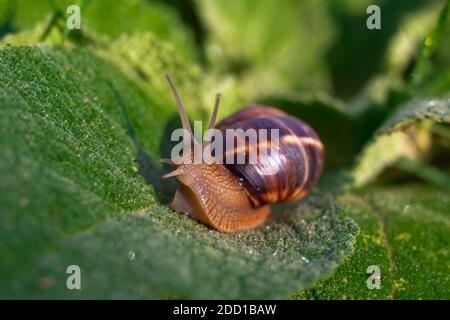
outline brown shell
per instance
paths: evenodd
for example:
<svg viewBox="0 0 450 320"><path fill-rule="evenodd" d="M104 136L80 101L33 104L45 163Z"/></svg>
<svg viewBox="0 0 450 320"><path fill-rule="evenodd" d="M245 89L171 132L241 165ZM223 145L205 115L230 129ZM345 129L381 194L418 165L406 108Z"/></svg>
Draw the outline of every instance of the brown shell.
<svg viewBox="0 0 450 320"><path fill-rule="evenodd" d="M236 150L226 150L226 142L224 138L224 148L223 161L226 168L236 176L243 185L256 208L266 204L292 201L302 198L312 188L319 178L323 167L323 146L314 130L304 122L281 111L274 108L257 105L242 110L221 121L216 127L226 136L226 129L235 129L240 128L244 130L251 128L256 129L266 129L279 128L280 156L274 157L269 154L259 154L259 142L255 145L250 145L247 139L245 145L245 164L237 164L235 156L235 164L226 164L225 155L230 152L236 154ZM249 148L257 148L258 155L256 164L248 164L248 154ZM273 166L279 168L276 174L270 175L260 175L266 166ZM266 142L270 145L270 130Z"/></svg>

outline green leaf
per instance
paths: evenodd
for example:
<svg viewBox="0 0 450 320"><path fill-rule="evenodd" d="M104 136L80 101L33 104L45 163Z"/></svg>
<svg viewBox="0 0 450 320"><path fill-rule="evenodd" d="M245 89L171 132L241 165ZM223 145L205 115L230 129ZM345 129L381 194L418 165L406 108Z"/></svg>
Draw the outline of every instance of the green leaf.
<svg viewBox="0 0 450 320"><path fill-rule="evenodd" d="M408 81L408 77L412 72L407 70L414 67L411 66L417 58L416 56L422 53L422 46L427 36L434 27L442 9L442 1L433 1L421 10L416 10L406 14L401 23L396 34L391 40L387 49L385 65L385 69L389 76L396 78L396 80L401 82Z"/></svg>
<svg viewBox="0 0 450 320"><path fill-rule="evenodd" d="M450 52L450 43L449 39L450 33L450 1L446 0L444 5L437 19L435 26L423 41L423 45L416 59L416 62L410 76L410 89L415 95L418 90L423 94L430 94L437 95L448 94L450 90L450 74L448 70L450 63L448 56Z"/></svg>
<svg viewBox="0 0 450 320"><path fill-rule="evenodd" d="M392 115L387 118L373 138L358 157L355 167L351 170L351 175L354 180L354 186L361 186L366 184L371 181L376 177L387 167L392 164L397 160L403 157L415 159L424 155L423 149L428 147L423 145L422 140L427 144L428 139L425 137L429 134L417 125L426 121L439 123L450 123L450 97L445 97L437 99L416 99L401 105Z"/></svg>
<svg viewBox="0 0 450 320"><path fill-rule="evenodd" d="M395 168L399 169L406 172L411 173L425 181L440 187L444 189L450 190L450 175L430 165L424 164L418 161L411 160L411 159L402 158L394 164Z"/></svg>
<svg viewBox="0 0 450 320"><path fill-rule="evenodd" d="M223 234L212 230L159 204L155 192L161 172L156 162L167 142L167 129L176 109L174 104L165 104L171 93L167 90L163 99L157 86L145 88L121 67L87 49L53 49L46 46L3 47L0 51L0 101L1 111L0 170L2 178L0 185L0 251L2 258L0 269L0 296L4 298L134 298L155 298L175 296L187 298L272 298L285 297L331 273L345 255L351 252L356 228L343 209L336 206L332 195L315 192L305 201L287 208L280 208L267 225L257 230L236 234ZM82 269L82 290L67 290L65 269L74 263ZM154 64L160 63L156 54Z"/></svg>
<svg viewBox="0 0 450 320"><path fill-rule="evenodd" d="M375 0L346 0L342 1L329 1L327 6L331 14L333 25L338 34L327 51L326 56L330 76L333 80L333 86L335 94L342 99L348 99L358 95L360 90L371 84L380 73L395 73L406 64L410 63L411 52L415 52L416 38L424 31L428 30L430 15L435 16L437 5L442 6L442 0L410 0L406 2ZM366 27L367 18L371 15L366 12L369 5L378 5L381 11L381 30L371 30ZM396 51L392 56L393 47ZM397 52L397 46L402 46ZM389 60L393 56L394 60Z"/></svg>
<svg viewBox="0 0 450 320"><path fill-rule="evenodd" d="M192 59L187 58L176 49L164 42L159 41L154 35L148 32L135 33L131 36L122 36L113 42L101 47L91 47L95 52L106 58L122 69L131 78L142 85L144 89L149 86L153 88L153 94L167 97L168 87L164 75L169 74L175 83L189 112L190 119L201 115L205 108L205 104L210 105L211 111L213 99L206 102L203 98L205 94L203 87L199 90L199 84L203 85L202 71L198 65L192 63ZM171 95L168 103L173 103L173 98Z"/></svg>
<svg viewBox="0 0 450 320"><path fill-rule="evenodd" d="M358 223L360 230L355 247L355 253L342 264L331 278L306 291L301 292L296 298L322 299L450 299L450 280L449 276L450 260L449 248L450 242L448 235L450 231L450 196L447 192L425 185L412 185L385 187L374 187L361 193L345 195L341 200L350 210L351 216ZM381 273L381 289L367 289L368 275L367 268L372 265L379 265Z"/></svg>
<svg viewBox="0 0 450 320"><path fill-rule="evenodd" d="M43 257L39 262L0 292L2 296L41 298L69 297L76 298L161 298L175 295L181 298L280 298L300 288L311 284L318 278L330 272L344 253L348 252L354 227L350 221L331 216L309 215L310 207L302 213L305 220L297 213L295 219L285 218L272 223L262 230L234 235L227 235L212 231L190 219L171 212L158 206L145 211L129 213L102 223L73 235L69 235ZM65 269L70 264L78 264L82 269L84 286L81 291L67 291Z"/></svg>
<svg viewBox="0 0 450 320"><path fill-rule="evenodd" d="M250 99L262 94L281 94L292 91L301 90L321 90L329 87L329 82L324 61L327 47L333 36L333 27L325 5L317 1L306 1L284 0L276 2L268 0L256 1L244 0L237 3L224 0L212 1L197 0L197 5L202 19L208 31L208 37L206 43L206 53L213 72L220 76L229 72L239 77L243 91Z"/></svg>
<svg viewBox="0 0 450 320"><path fill-rule="evenodd" d="M192 36L188 30L184 28L180 18L169 6L160 3L143 0L126 1L112 0L97 0L88 2L86 6L81 6L81 30L88 33L101 34L115 39L125 34L129 35L139 32L150 31L159 39L171 44L178 49L178 54L191 58L195 57L195 51ZM66 10L69 5L80 4L80 1L64 0L45 1L22 0L5 0L0 5L0 30L5 29L10 32L24 31L34 28L36 24L57 13L61 17L57 23L64 29L67 15Z"/></svg>
<svg viewBox="0 0 450 320"><path fill-rule="evenodd" d="M416 61L405 82L406 86L397 90L401 92L391 91L384 103L384 108L385 119L358 157L354 166L350 173L356 187L363 186L376 178L386 168L395 164L401 158L419 163L427 158L432 148L433 141L430 131L432 127L431 123L450 123L450 82L445 81L448 76L448 68L444 68L449 52L447 43L450 30L450 2L446 1L444 7L439 3L440 14L435 14L435 6L431 7L430 13L437 16L435 26L425 39L423 46L418 50ZM436 172L426 176L439 185L444 186L446 182L440 178L436 179ZM401 51L401 45L397 45L397 49L392 51ZM406 67L399 66L400 70ZM438 74L443 76L433 77ZM426 178L423 174L421 178Z"/></svg>

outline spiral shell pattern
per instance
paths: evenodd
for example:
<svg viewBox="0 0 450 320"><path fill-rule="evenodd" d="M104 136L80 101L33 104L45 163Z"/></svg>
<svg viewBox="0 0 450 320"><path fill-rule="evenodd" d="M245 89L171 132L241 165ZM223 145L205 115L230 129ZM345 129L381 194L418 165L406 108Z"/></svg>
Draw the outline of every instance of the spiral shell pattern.
<svg viewBox="0 0 450 320"><path fill-rule="evenodd" d="M227 137L226 129L241 129L245 131L251 128L256 130L263 129L268 129L267 139L262 139L258 136L258 142L251 144L247 138L242 146L237 145L237 137L231 145L224 139L223 163L228 170L232 172L243 185L254 206L259 207L267 204L294 201L304 197L315 184L320 177L323 167L323 145L314 130L304 122L277 109L259 105L243 109L218 123L216 128L222 131L223 136ZM278 155L274 156L268 152L260 152L263 145L270 151L271 140L270 129L278 129L279 143ZM249 155L250 151L257 152L256 163L249 163ZM244 152L245 160L243 164L237 163L237 156L238 152ZM226 156L230 157L230 152L234 158L234 163L228 164ZM273 171L267 171L268 167Z"/></svg>

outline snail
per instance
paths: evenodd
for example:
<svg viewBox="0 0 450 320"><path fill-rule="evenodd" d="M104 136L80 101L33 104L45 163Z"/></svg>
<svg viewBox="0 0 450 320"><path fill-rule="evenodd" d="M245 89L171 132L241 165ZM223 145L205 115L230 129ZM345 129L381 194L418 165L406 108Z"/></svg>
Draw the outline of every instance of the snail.
<svg viewBox="0 0 450 320"><path fill-rule="evenodd" d="M217 95L208 129L214 128L223 132L229 129L278 129L279 135L277 157L270 154L258 154L257 163L231 163L214 161L207 163L193 163L192 152L181 155L176 164L171 159L160 159L172 165L174 170L164 175L163 178L176 177L180 184L170 205L175 211L186 213L193 218L222 232L234 232L252 229L264 223L270 215L270 204L294 201L303 198L319 179L323 166L323 145L314 130L304 122L275 108L259 105L251 106L243 109L215 124L221 95ZM187 116L176 89L169 76L165 75L175 99L183 127L190 135L189 140L192 145L200 143L195 141ZM259 140L256 144L246 143L244 147L245 156L253 148L259 151L263 143ZM273 174L263 174L266 168L277 167ZM234 153L238 151L227 149L220 157L230 153ZM203 142L200 147L204 149L210 142ZM264 143L270 144L271 140L267 139Z"/></svg>

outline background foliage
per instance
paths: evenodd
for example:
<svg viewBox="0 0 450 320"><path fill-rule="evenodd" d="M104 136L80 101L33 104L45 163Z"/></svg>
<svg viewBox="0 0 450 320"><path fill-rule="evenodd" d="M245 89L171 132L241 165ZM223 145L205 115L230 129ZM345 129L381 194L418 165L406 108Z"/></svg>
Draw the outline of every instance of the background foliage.
<svg viewBox="0 0 450 320"><path fill-rule="evenodd" d="M450 165L450 22L448 1L299 1L289 0L201 1L80 1L82 29L69 31L65 28L66 7L71 1L0 0L0 255L0 298L253 298L342 299L449 299ZM167 72L172 75L188 108L189 119L208 119L216 91L224 96L219 118L255 102L273 105L312 124L326 146L326 169L319 184L306 199L294 204L276 206L272 219L260 229L238 234L221 234L166 208L177 184L159 179L167 169L157 160L170 154L170 132L179 125L175 104L162 77ZM67 290L65 268L74 263L82 269L82 290ZM366 29L366 7L372 3L381 6L382 30ZM381 290L368 290L366 268L372 264L381 267Z"/></svg>

